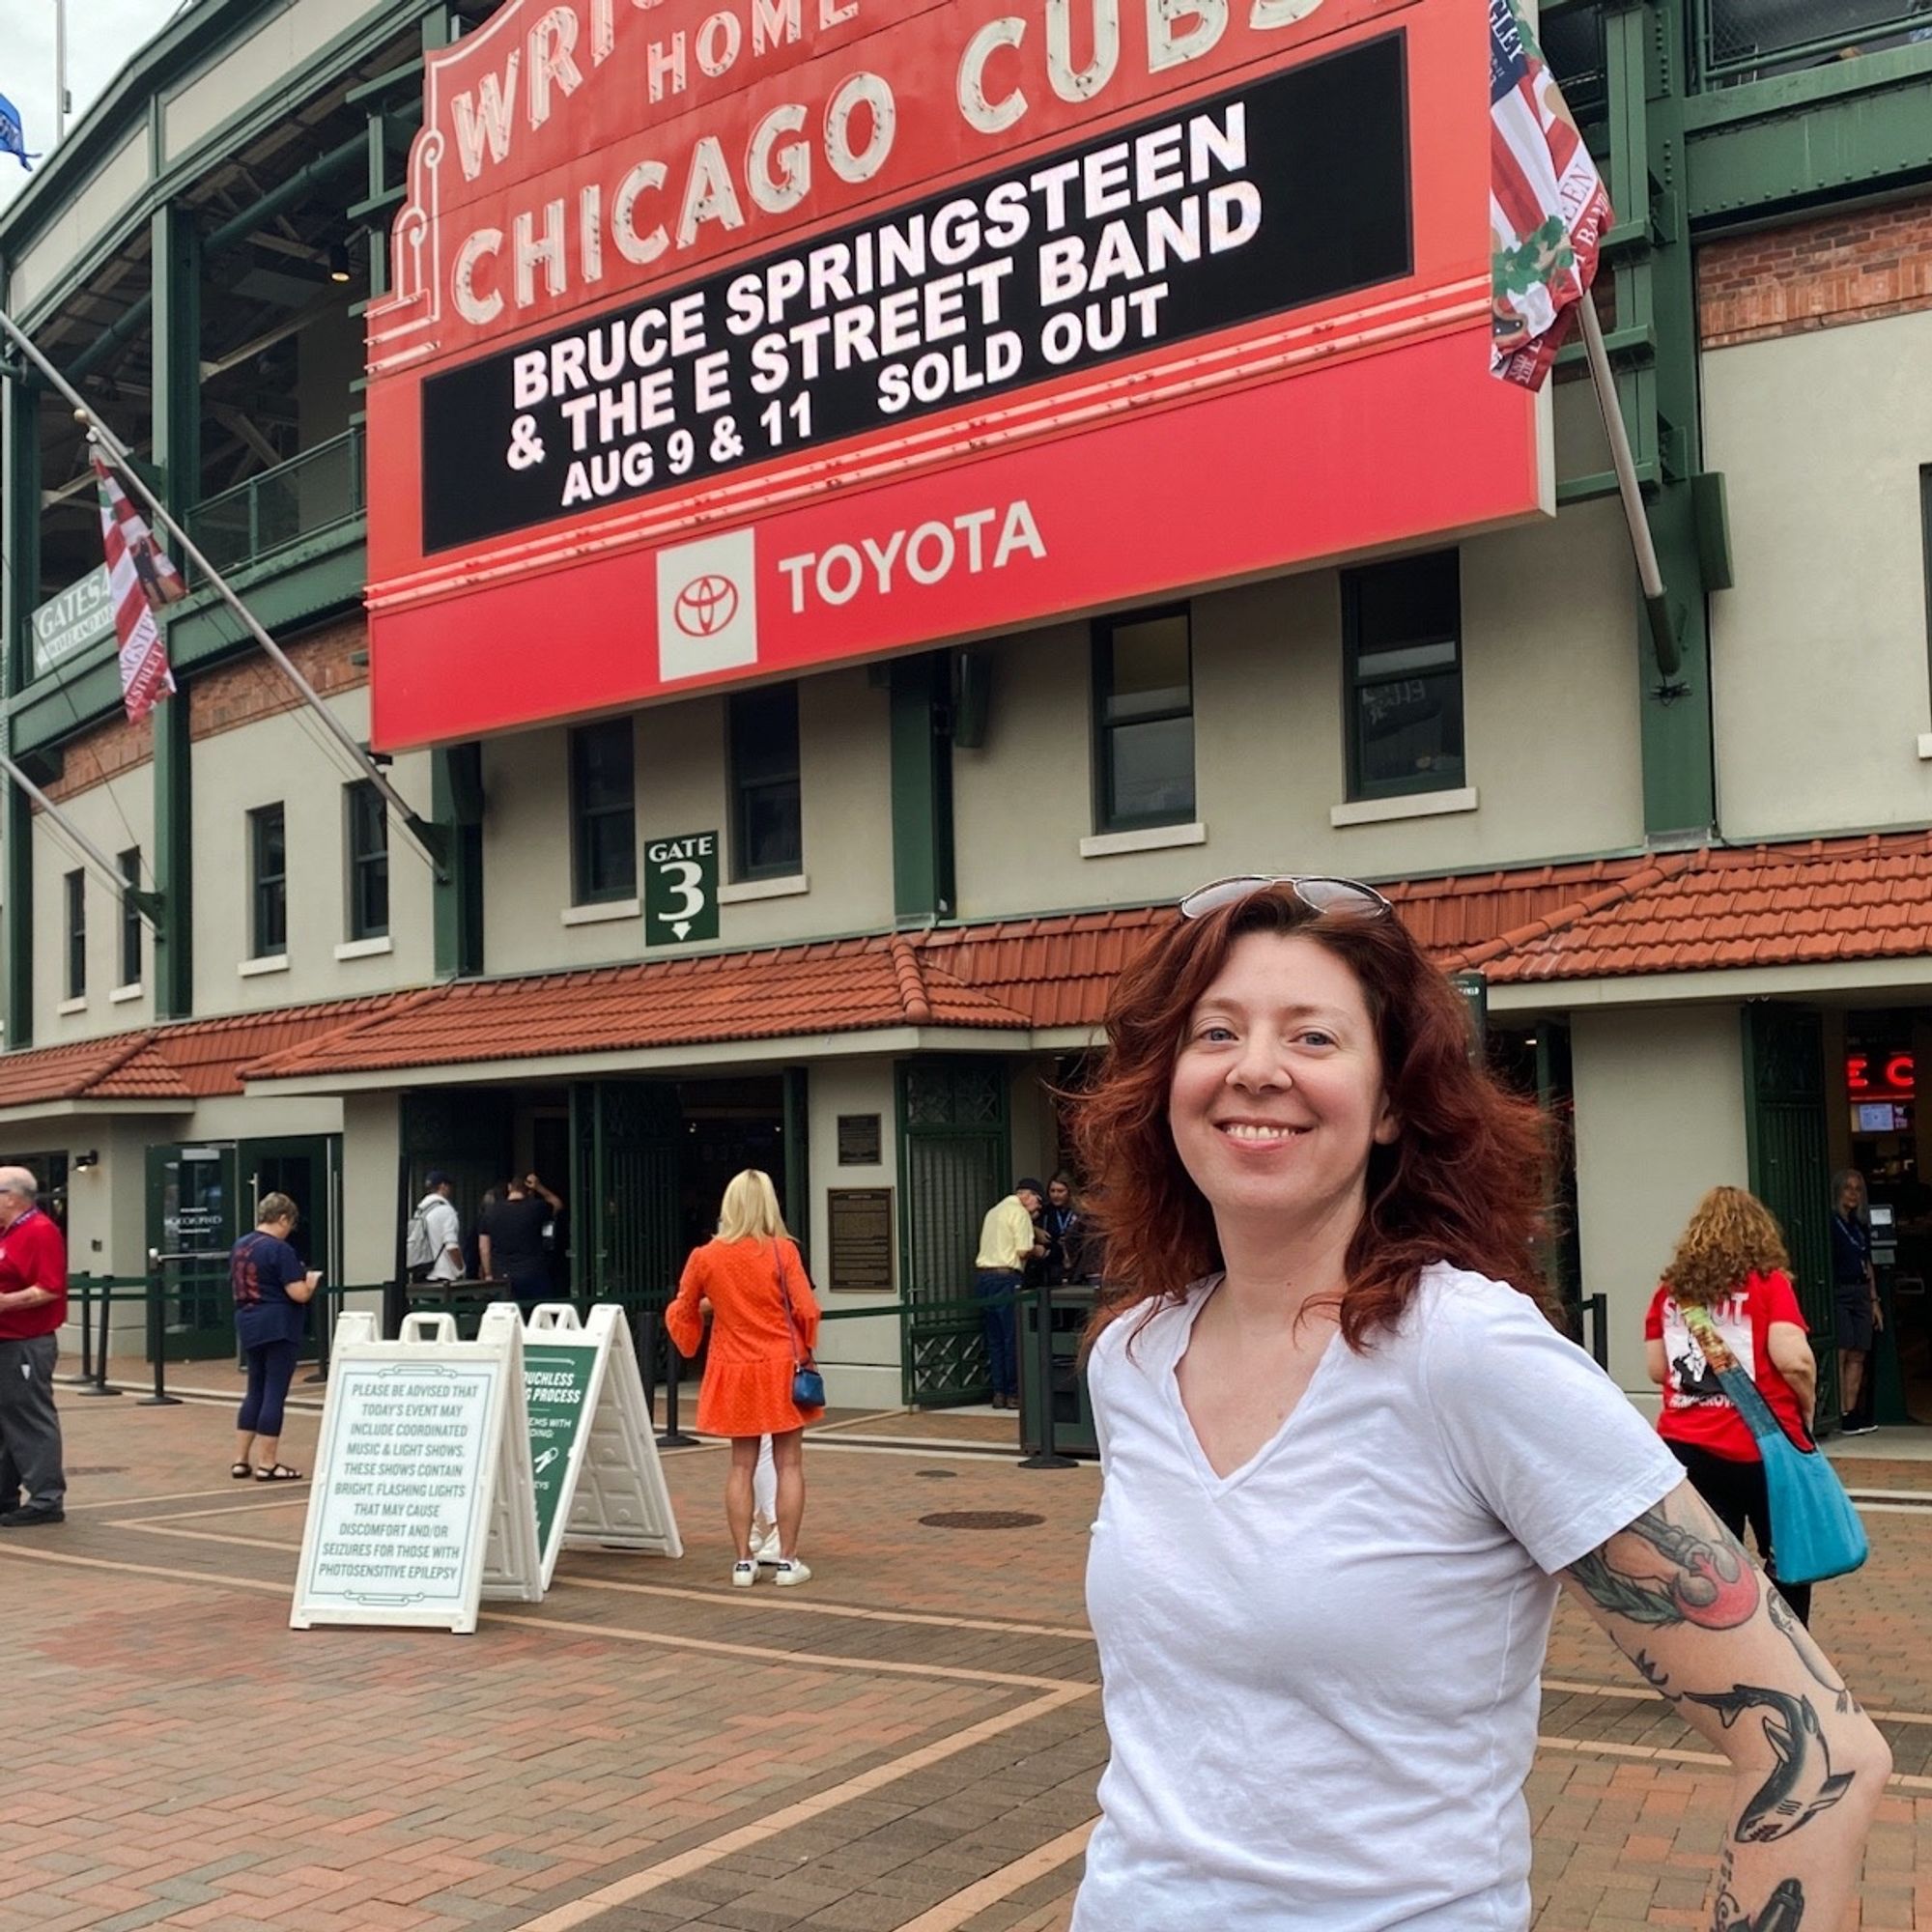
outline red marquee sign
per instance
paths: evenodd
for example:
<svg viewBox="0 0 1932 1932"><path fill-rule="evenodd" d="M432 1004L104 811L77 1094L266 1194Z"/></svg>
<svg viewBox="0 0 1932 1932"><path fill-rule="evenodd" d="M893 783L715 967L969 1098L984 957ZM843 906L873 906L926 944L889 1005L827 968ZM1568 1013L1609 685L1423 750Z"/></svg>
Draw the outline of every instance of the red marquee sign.
<svg viewBox="0 0 1932 1932"><path fill-rule="evenodd" d="M1548 510L1548 442L1535 398L1489 377L1487 34L1483 11L1463 0L518 0L432 61L385 295L368 312L374 736L387 750L999 631Z"/></svg>

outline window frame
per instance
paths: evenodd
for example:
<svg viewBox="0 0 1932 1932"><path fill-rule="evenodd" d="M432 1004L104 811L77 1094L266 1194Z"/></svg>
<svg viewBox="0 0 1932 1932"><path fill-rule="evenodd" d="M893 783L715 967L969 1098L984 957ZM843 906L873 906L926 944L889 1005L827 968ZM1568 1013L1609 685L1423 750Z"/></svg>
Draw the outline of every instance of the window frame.
<svg viewBox="0 0 1932 1932"><path fill-rule="evenodd" d="M1096 834L1124 833L1193 823L1199 812L1198 741L1194 728L1196 707L1193 680L1192 599L1137 609L1094 620L1092 629L1090 724L1092 737L1093 822ZM1108 722L1106 711L1113 690L1114 642L1117 632L1179 617L1186 628L1187 705L1118 724ZM1189 802L1184 809L1148 813L1119 813L1114 810L1115 771L1112 733L1129 725L1169 723L1183 717L1189 722Z"/></svg>
<svg viewBox="0 0 1932 1932"><path fill-rule="evenodd" d="M570 826L572 904L578 906L622 902L639 897L639 882L635 718L629 715L570 728L567 752L568 804ZM621 731L628 772L627 798L620 804L590 806L585 801L585 751L593 733L607 733L614 745ZM585 875L592 842L585 835L593 823L621 817L628 820L629 879L611 885L596 886Z"/></svg>
<svg viewBox="0 0 1932 1932"><path fill-rule="evenodd" d="M388 827L385 802L371 781L359 780L344 784L344 845L347 901L345 919L348 939L353 943L390 936L391 921ZM364 919L363 887L365 876L380 873L382 915L380 921ZM376 840L373 849L363 849L358 836L365 822L374 829Z"/></svg>
<svg viewBox="0 0 1932 1932"><path fill-rule="evenodd" d="M65 998L69 1001L85 999L87 990L86 927L86 875L84 867L70 870L63 875L63 901L65 954Z"/></svg>
<svg viewBox="0 0 1932 1932"><path fill-rule="evenodd" d="M1463 788L1468 784L1461 545L1419 551L1341 571L1344 695L1343 721L1348 803L1371 802ZM1460 770L1392 779L1365 778L1359 698L1364 690L1403 679L1400 672L1363 678L1361 674L1360 586L1370 572L1450 554L1456 558L1456 621L1448 641L1453 644L1458 733L1463 743ZM1444 641L1433 636L1410 640L1417 644Z"/></svg>
<svg viewBox="0 0 1932 1932"><path fill-rule="evenodd" d="M726 707L726 772L730 798L731 879L735 884L797 876L804 869L802 790L802 757L798 681L793 680L728 694ZM790 770L751 781L741 776L741 721L754 705L770 705L775 699L788 696L790 704ZM753 865L749 858L750 818L749 798L754 792L770 791L789 784L796 837L796 854L789 861Z"/></svg>
<svg viewBox="0 0 1932 1932"><path fill-rule="evenodd" d="M249 924L250 958L259 959L285 956L288 949L287 909L288 851L285 802L276 802L248 810ZM281 835L281 870L270 873L264 868L266 834L270 824L278 825ZM273 944L265 943L265 934L271 923L280 927Z"/></svg>
<svg viewBox="0 0 1932 1932"><path fill-rule="evenodd" d="M144 957L141 916L125 889L119 896L120 988L143 984ZM136 845L117 854L117 865L125 886L139 889L142 850Z"/></svg>

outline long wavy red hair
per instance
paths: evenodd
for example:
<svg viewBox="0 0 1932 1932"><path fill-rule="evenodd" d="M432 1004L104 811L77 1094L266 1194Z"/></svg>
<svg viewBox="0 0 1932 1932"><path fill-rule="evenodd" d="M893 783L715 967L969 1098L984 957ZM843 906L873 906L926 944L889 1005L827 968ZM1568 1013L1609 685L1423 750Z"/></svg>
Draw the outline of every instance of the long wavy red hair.
<svg viewBox="0 0 1932 1932"><path fill-rule="evenodd" d="M1105 1280L1117 1285L1097 1308L1088 1337L1137 1306L1150 1313L1223 1264L1211 1208L1179 1160L1168 1123L1170 1079L1192 1011L1220 972L1236 941L1252 932L1302 935L1321 944L1350 968L1361 987L1376 1032L1388 1099L1401 1129L1391 1146L1371 1148L1365 1211L1350 1246L1338 1320L1349 1346L1358 1350L1399 1321L1424 1266L1440 1260L1508 1283L1547 1306L1533 1247L1544 1208L1545 1138L1536 1106L1504 1091L1472 1058L1463 1002L1397 918L1317 913L1285 887L1271 887L1192 922L1179 917L1126 967L1114 985L1106 1020L1109 1048L1094 1084L1077 1095L1072 1125L1106 1247Z"/></svg>

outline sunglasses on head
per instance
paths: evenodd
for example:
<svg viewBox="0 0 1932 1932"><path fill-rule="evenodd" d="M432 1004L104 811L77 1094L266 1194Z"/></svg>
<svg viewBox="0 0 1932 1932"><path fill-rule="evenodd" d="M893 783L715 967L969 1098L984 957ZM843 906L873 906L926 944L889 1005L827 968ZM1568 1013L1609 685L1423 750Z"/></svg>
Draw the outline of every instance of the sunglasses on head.
<svg viewBox="0 0 1932 1932"><path fill-rule="evenodd" d="M1219 880L1199 888L1180 900L1179 908L1183 917L1192 920L1245 899L1259 892L1281 886L1289 887L1302 904L1318 914L1373 919L1393 913L1391 902L1369 886L1348 879L1315 875L1242 875Z"/></svg>

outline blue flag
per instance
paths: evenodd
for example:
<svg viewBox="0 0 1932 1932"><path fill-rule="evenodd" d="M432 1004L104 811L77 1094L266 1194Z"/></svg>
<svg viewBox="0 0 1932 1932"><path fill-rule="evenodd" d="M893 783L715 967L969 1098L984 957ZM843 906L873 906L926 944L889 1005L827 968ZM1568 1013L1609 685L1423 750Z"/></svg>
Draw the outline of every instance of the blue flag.
<svg viewBox="0 0 1932 1932"><path fill-rule="evenodd" d="M11 101L4 97L0 97L0 154L10 153L17 158L24 169L31 171L31 158L25 148L23 128L19 114Z"/></svg>

